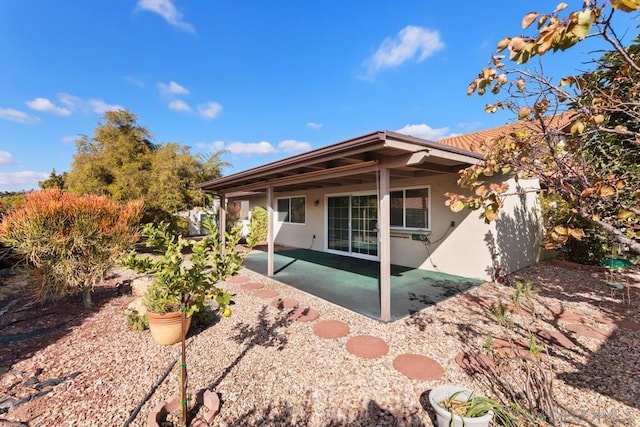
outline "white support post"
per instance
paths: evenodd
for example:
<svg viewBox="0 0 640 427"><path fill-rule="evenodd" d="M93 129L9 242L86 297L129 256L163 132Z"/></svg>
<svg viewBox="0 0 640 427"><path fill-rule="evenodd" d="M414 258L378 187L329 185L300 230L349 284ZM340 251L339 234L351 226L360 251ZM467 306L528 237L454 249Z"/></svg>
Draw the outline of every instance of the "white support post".
<svg viewBox="0 0 640 427"><path fill-rule="evenodd" d="M267 271L267 277L274 277L274 209L273 205L274 201L273 194L273 187L267 187L267 228L268 226L267 235L268 250Z"/></svg>
<svg viewBox="0 0 640 427"><path fill-rule="evenodd" d="M381 167L379 177L379 252L380 274L380 299L381 321L391 321L391 287L390 282L391 278L390 267L390 254L391 250L390 243L390 170L385 167Z"/></svg>
<svg viewBox="0 0 640 427"><path fill-rule="evenodd" d="M218 229L221 245L221 251L224 251L226 242L225 236L226 224L226 217L227 213L226 208L226 198L224 194L220 194L220 202L218 219L218 223L219 231Z"/></svg>

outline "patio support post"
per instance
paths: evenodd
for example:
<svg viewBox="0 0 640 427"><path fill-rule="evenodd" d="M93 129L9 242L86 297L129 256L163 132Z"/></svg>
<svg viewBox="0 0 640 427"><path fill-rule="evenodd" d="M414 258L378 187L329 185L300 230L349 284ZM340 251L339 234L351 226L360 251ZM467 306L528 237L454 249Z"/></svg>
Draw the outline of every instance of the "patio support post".
<svg viewBox="0 0 640 427"><path fill-rule="evenodd" d="M268 229L267 230L268 255L267 266L267 277L274 277L274 213L273 202L274 204L273 195L273 187L269 186L267 189L267 219L268 217L267 225Z"/></svg>
<svg viewBox="0 0 640 427"><path fill-rule="evenodd" d="M391 249L390 244L390 169L386 167L381 167L379 177L379 222L378 226L379 240L380 286L380 309L382 321L391 321L391 315L390 262L390 253Z"/></svg>
<svg viewBox="0 0 640 427"><path fill-rule="evenodd" d="M218 223L219 231L218 229L221 245L221 253L223 253L225 246L225 241L226 219L227 212L226 209L226 198L224 194L220 194L220 201L218 219Z"/></svg>

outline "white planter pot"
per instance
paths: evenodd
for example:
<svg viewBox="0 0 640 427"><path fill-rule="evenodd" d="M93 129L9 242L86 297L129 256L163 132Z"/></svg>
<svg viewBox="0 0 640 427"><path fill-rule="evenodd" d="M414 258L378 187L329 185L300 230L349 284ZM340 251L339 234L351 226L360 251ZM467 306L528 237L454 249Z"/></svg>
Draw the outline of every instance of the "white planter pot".
<svg viewBox="0 0 640 427"><path fill-rule="evenodd" d="M464 427L487 427L493 417L492 411L481 417L461 417L455 414L453 420L450 412L438 404L440 402L449 398L455 393L460 392L455 398L466 402L472 394L467 388L454 385L442 385L434 388L429 394L429 400L436 413L438 427Z"/></svg>

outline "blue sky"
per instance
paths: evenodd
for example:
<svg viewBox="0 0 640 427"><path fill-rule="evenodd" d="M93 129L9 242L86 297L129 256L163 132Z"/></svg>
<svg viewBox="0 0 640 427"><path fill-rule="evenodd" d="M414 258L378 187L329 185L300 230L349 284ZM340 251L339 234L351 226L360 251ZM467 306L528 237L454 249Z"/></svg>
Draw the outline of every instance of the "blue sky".
<svg viewBox="0 0 640 427"><path fill-rule="evenodd" d="M512 119L507 115L487 115L482 108L491 99L466 96L466 87L487 62L499 38L520 33L521 18L533 7L550 12L558 2L542 1L457 2L372 0L276 1L162 0L0 0L0 191L32 189L54 169L59 173L69 170L76 149L74 141L80 133L91 136L106 109L125 108L137 114L139 123L149 128L156 143L176 142L191 147L192 153L205 153L222 149L230 151L222 157L233 165L223 171L228 174L377 130L394 130L434 139L500 125ZM574 71L573 52L567 52L547 69L564 75Z"/></svg>

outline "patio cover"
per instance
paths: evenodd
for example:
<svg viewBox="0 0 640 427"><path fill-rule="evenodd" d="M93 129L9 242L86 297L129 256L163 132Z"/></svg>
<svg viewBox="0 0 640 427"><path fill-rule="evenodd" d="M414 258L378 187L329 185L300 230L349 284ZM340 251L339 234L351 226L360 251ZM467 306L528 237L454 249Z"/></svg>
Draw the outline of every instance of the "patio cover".
<svg viewBox="0 0 640 427"><path fill-rule="evenodd" d="M392 179L403 179L454 173L481 160L482 155L466 149L434 142L389 131L379 131L344 141L241 172L202 183L197 187L220 198L220 229L222 233L225 228L225 199L266 193L268 218L268 263L267 270L270 277L274 276L274 194L278 193L368 183L374 183L378 187L380 287L381 320L387 321L391 320L390 307L390 183Z"/></svg>

